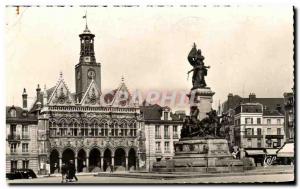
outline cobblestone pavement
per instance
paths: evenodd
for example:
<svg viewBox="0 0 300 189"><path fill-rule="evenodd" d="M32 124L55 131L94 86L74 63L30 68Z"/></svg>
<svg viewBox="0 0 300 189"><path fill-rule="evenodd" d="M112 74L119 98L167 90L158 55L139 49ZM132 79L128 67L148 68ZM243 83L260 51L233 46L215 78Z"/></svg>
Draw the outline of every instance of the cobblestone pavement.
<svg viewBox="0 0 300 189"><path fill-rule="evenodd" d="M184 178L178 179L169 179L165 180L161 179L153 179L133 178L111 177L97 177L90 175L82 176L78 176L79 181L71 183L69 184L84 183L100 183L111 184L116 183L139 184L146 183L153 184L176 183L233 183L231 182L238 183L261 182L279 182L294 181L294 174L270 174L268 175L248 175L242 176L236 175L238 176L215 177ZM43 178L18 180L8 181L10 183L19 183L23 184L30 183L61 183L61 177L45 177Z"/></svg>

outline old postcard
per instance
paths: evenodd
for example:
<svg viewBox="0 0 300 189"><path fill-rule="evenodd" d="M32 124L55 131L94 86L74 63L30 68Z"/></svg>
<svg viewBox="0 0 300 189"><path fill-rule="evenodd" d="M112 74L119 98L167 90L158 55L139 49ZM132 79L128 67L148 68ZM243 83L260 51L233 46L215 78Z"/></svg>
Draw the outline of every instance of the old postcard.
<svg viewBox="0 0 300 189"><path fill-rule="evenodd" d="M294 51L294 8L290 6L226 6L144 5L58 6L13 6L5 7L5 31L6 137L2 139L6 144L6 181L10 184L59 184L63 185L92 184L189 184L214 183L295 183L294 127L295 123Z"/></svg>

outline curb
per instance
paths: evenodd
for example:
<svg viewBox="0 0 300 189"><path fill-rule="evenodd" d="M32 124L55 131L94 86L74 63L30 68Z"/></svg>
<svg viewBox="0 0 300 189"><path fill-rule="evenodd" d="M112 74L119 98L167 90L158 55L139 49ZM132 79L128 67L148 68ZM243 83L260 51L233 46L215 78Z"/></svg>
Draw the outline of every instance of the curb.
<svg viewBox="0 0 300 189"><path fill-rule="evenodd" d="M264 175L283 174L292 174L295 172L291 171L277 171L275 172L247 172L231 173L211 174L213 173L207 174L198 174L186 175L188 174L182 175L171 174L169 175L159 175L161 174L153 175L133 174L127 173L129 174L115 173L110 174L108 173L100 173L96 175L93 176L98 177L116 177L135 178L154 179L172 179L189 178L208 177L219 177L238 176L258 175Z"/></svg>

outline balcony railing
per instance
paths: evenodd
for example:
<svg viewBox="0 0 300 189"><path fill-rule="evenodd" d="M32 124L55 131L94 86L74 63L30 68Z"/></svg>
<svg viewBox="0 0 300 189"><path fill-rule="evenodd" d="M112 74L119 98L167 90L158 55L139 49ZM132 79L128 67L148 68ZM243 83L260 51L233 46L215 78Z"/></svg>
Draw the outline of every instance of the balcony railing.
<svg viewBox="0 0 300 189"><path fill-rule="evenodd" d="M17 155L19 153L16 151L10 151L10 154L13 155Z"/></svg>
<svg viewBox="0 0 300 189"><path fill-rule="evenodd" d="M161 135L155 135L155 139L161 139Z"/></svg>
<svg viewBox="0 0 300 189"><path fill-rule="evenodd" d="M30 139L30 138L29 134L22 134L22 139Z"/></svg>
<svg viewBox="0 0 300 189"><path fill-rule="evenodd" d="M244 135L244 138L263 138L263 135L246 135L248 134Z"/></svg>
<svg viewBox="0 0 300 189"><path fill-rule="evenodd" d="M66 111L75 112L82 111L86 111L91 112L89 111L98 112L123 112L136 113L138 108L136 107L127 108L111 107L97 107L79 106L50 106L47 108L51 111Z"/></svg>
<svg viewBox="0 0 300 189"><path fill-rule="evenodd" d="M282 139L284 138L284 135L266 135L267 136L265 138L269 139L273 138Z"/></svg>
<svg viewBox="0 0 300 189"><path fill-rule="evenodd" d="M8 135L7 141L8 140L10 142L15 142L13 141L18 142L22 139L20 139L20 135L13 134L15 135Z"/></svg>
<svg viewBox="0 0 300 189"><path fill-rule="evenodd" d="M170 135L164 135L164 139L170 139Z"/></svg>

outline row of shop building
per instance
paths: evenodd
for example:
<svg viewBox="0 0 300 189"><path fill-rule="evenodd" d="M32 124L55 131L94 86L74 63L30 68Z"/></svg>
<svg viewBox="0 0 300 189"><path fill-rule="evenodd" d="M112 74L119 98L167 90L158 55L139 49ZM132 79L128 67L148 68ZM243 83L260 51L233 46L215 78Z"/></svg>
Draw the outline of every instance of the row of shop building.
<svg viewBox="0 0 300 189"><path fill-rule="evenodd" d="M245 157L253 157L256 163L265 164L269 159L273 159L271 163L285 164L289 164L293 163L294 159L294 93L284 93L283 98L257 98L255 94L251 93L248 98L243 98L237 95L229 94L227 99L219 108L219 112L221 112L229 115L230 119L229 123L226 128L228 132L227 139L232 152L234 153L238 153L240 158Z"/></svg>

